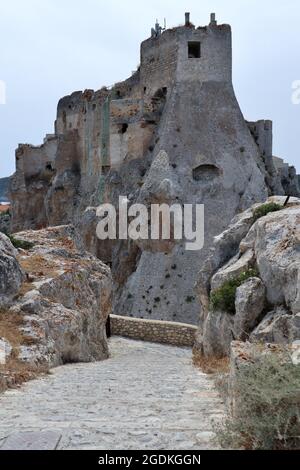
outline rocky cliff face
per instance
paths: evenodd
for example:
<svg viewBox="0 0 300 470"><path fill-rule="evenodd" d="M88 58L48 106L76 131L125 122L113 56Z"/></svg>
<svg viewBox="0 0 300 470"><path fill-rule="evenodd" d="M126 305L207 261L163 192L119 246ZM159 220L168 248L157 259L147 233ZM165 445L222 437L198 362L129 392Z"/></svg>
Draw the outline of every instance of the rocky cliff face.
<svg viewBox="0 0 300 470"><path fill-rule="evenodd" d="M292 198L288 206L270 213L255 222L255 210L260 206L256 205L238 216L224 233L215 238L211 254L199 274L198 291L202 310L201 321L195 351L208 356L225 356L229 354L230 343L233 339L246 341L289 344L300 339L300 256L299 252L300 240L299 226L300 218L300 199ZM229 283L240 278L245 277L238 285L234 294L235 307L233 311L213 307L212 301L214 294L218 294L224 304L232 294ZM284 198L271 198L268 202L283 204ZM249 272L249 276L243 275Z"/></svg>
<svg viewBox="0 0 300 470"><path fill-rule="evenodd" d="M117 260L116 269L122 272L127 264L127 256L132 259L138 247L139 255L134 266L134 271L123 284L118 284L115 311L119 314L130 314L158 319L176 320L197 323L199 314L199 307L194 291L197 273L206 258L214 236L223 231L236 212L242 210L256 202L266 200L267 194L263 173L259 166L259 155L241 114L230 84L209 82L200 84L174 86L164 112L154 152L156 156L152 162L141 187L132 197L132 202L144 203L148 208L153 203L205 204L205 246L200 252L186 251L184 242L167 245L163 242L146 246L140 243L118 247L120 255ZM189 109L188 115L184 112Z"/></svg>
<svg viewBox="0 0 300 470"><path fill-rule="evenodd" d="M194 323L198 322L200 306L194 291L198 271L206 260L214 237L225 229L234 215L255 203L264 201L269 194L285 194L282 178L273 163L272 148L272 130L270 122L246 123L238 105L232 85L231 26L212 23L208 26L195 28L191 24L156 34L141 44L141 67L128 80L117 84L110 90L76 92L59 101L55 126L55 134L46 136L44 143L39 147L20 145L16 154L16 172L11 183L11 197L13 205L12 231L69 223L73 223L81 233L87 249L112 267L115 290L114 310L116 314ZM95 206L108 201L117 206L119 195L128 197L130 203L141 202L149 207L151 203L205 204L205 247L197 253L185 251L183 243L127 241L113 243L109 241L98 242L95 231L97 222ZM285 190L296 195L298 188L287 179ZM199 55L189 49L196 44Z"/></svg>
<svg viewBox="0 0 300 470"><path fill-rule="evenodd" d="M111 309L111 278L109 268L82 249L82 245L72 226L60 226L38 231L28 231L16 234L14 239L21 240L26 249L15 250L7 237L0 234L1 239L0 251L1 255L0 264L1 273L0 300L0 334L2 340L13 341L19 337L18 347L13 344L10 350L21 361L34 366L45 365L51 367L70 362L86 362L105 359L108 355L105 329L106 321ZM12 328L16 332L11 336Z"/></svg>
<svg viewBox="0 0 300 470"><path fill-rule="evenodd" d="M3 202L7 202L8 200L8 195L10 179L9 177L5 178L0 178L0 203Z"/></svg>

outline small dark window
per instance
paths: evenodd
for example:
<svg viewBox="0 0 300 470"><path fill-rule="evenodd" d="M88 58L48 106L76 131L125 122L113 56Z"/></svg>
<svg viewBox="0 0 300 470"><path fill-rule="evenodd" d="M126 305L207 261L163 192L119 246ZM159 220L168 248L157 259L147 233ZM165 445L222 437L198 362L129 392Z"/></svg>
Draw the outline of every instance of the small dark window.
<svg viewBox="0 0 300 470"><path fill-rule="evenodd" d="M199 42L189 42L188 45L188 57L191 58L200 58L201 56L201 43Z"/></svg>

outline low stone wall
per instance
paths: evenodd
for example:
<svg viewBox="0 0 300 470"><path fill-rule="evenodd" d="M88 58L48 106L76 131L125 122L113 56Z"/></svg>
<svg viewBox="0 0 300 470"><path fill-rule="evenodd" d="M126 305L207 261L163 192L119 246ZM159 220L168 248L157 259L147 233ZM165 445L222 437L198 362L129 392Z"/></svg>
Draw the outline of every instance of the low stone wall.
<svg viewBox="0 0 300 470"><path fill-rule="evenodd" d="M193 347L197 330L197 326L181 323L133 318L114 315L110 315L110 321L111 335L127 337L133 339L145 341L172 345L177 346Z"/></svg>

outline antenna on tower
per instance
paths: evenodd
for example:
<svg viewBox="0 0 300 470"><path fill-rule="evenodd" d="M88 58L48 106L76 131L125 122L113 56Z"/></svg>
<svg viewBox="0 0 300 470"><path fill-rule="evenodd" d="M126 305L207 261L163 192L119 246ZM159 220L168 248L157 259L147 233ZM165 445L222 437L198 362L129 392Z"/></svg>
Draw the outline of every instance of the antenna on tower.
<svg viewBox="0 0 300 470"><path fill-rule="evenodd" d="M167 28L166 18L164 18L164 30L168 29Z"/></svg>
<svg viewBox="0 0 300 470"><path fill-rule="evenodd" d="M159 37L161 34L166 28L166 19L164 19L165 23L165 27L163 29L160 25L158 21L158 19L156 19L156 22L155 27L151 29L151 37Z"/></svg>

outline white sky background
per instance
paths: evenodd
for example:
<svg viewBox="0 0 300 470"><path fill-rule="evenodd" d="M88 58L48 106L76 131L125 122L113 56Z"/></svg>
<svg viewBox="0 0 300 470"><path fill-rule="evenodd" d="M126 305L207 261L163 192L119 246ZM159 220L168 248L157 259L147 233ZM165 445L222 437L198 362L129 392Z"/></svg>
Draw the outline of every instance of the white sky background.
<svg viewBox="0 0 300 470"><path fill-rule="evenodd" d="M283 157L300 171L300 105L292 105L292 81L300 80L300 2L296 0L193 0L186 1L171 0L104 0L0 0L0 80L6 81L7 103L0 106L0 177L7 176L14 171L14 151L19 143L41 144L45 133L52 133L58 99L76 90L98 89L105 85L111 85L128 77L139 63L139 44L148 37L157 17L162 24L166 16L168 28L184 22L184 11L191 11L191 20L196 26L208 24L210 12L216 12L218 23L230 23L233 30L234 86L244 117L249 120L270 119L274 120L274 154Z"/></svg>

